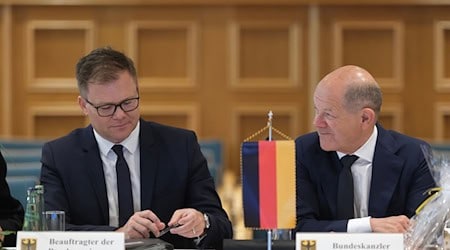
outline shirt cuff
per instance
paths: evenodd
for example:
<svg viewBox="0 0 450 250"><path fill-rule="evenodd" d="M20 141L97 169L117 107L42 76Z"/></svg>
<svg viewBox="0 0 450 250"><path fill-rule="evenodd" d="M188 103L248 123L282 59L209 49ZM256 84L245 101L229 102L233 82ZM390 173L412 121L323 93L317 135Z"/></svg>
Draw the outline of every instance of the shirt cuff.
<svg viewBox="0 0 450 250"><path fill-rule="evenodd" d="M367 217L351 219L348 221L347 230L348 233L365 233L372 232L371 225L370 227L370 222L371 216Z"/></svg>

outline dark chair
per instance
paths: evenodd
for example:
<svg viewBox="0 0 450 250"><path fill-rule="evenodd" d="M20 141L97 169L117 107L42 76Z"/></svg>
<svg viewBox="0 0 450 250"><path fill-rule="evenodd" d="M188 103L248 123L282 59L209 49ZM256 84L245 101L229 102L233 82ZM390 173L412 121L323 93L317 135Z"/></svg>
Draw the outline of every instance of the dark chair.
<svg viewBox="0 0 450 250"><path fill-rule="evenodd" d="M201 150L207 161L209 170L211 174L214 179L216 187L217 186L219 186L221 182L222 177L223 163L223 154L222 143L218 140L201 140L199 142Z"/></svg>

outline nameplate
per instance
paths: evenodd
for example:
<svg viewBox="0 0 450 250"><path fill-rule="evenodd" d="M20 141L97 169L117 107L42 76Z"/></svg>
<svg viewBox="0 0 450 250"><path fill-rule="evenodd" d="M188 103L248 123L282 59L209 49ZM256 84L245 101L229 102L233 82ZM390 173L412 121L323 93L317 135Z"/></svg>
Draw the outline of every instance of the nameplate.
<svg viewBox="0 0 450 250"><path fill-rule="evenodd" d="M33 231L19 231L17 235L16 249L19 250L95 250L123 250L125 242L124 239L124 233L118 232L78 232L72 231L68 232L50 231L41 231L37 232Z"/></svg>
<svg viewBox="0 0 450 250"><path fill-rule="evenodd" d="M367 249L397 250L404 249L403 242L403 234L373 233L300 233L302 232L296 234L296 250L344 250Z"/></svg>

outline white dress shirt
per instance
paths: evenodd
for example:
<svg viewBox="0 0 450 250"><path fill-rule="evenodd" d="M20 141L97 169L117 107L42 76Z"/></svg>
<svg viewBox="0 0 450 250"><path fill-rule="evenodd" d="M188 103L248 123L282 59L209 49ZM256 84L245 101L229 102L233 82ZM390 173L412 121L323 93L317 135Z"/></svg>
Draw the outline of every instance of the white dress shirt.
<svg viewBox="0 0 450 250"><path fill-rule="evenodd" d="M99 147L100 155L102 161L105 178L109 210L109 226L118 227L118 219L119 215L118 206L117 176L116 171L116 164L117 156L111 148L116 144L107 140L98 134L94 128L94 135ZM139 137L140 123L138 122L137 126L125 140L120 143L123 147L124 157L129 167L133 197L134 212L141 210L140 189L140 158Z"/></svg>
<svg viewBox="0 0 450 250"><path fill-rule="evenodd" d="M354 185L354 209L355 219L349 219L347 227L347 232L353 233L372 232L370 224L370 218L368 215L368 208L370 189L372 174L372 163L377 139L378 131L376 126L375 126L372 134L363 146L362 146L352 154L359 157L354 163L351 168ZM339 152L337 152L339 159L340 159L346 154Z"/></svg>

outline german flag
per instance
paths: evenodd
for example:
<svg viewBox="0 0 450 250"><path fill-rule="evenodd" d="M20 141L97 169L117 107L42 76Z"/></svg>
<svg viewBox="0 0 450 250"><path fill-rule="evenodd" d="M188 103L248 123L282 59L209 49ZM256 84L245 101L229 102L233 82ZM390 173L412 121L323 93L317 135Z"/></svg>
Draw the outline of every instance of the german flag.
<svg viewBox="0 0 450 250"><path fill-rule="evenodd" d="M280 140L276 141L243 142L241 150L241 163L243 194L244 222L246 227L265 229L288 229L295 228L296 218L296 196L295 173L295 143L291 140Z"/></svg>

